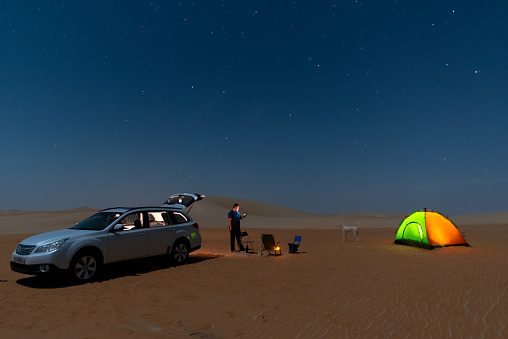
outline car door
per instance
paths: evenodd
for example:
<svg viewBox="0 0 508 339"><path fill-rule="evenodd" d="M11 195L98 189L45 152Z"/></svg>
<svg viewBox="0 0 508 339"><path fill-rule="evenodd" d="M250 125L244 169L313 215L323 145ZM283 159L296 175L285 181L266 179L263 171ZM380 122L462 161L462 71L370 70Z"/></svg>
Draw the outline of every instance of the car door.
<svg viewBox="0 0 508 339"><path fill-rule="evenodd" d="M148 211L146 217L149 223L148 233L148 254L149 256L166 254L169 246L173 243L175 235L174 219L171 217L171 213L167 211Z"/></svg>
<svg viewBox="0 0 508 339"><path fill-rule="evenodd" d="M119 221L123 226L123 227L108 234L108 262L111 262L138 258L147 256L148 242L148 230L143 227L143 214L139 212L137 213L132 213L126 216Z"/></svg>

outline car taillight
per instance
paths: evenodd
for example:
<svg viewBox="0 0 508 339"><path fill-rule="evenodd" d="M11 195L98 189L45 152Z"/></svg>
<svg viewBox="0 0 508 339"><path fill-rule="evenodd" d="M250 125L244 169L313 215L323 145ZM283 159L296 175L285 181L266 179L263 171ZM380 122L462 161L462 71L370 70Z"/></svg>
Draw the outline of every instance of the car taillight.
<svg viewBox="0 0 508 339"><path fill-rule="evenodd" d="M197 229L199 229L199 227L198 223L194 223L192 226Z"/></svg>

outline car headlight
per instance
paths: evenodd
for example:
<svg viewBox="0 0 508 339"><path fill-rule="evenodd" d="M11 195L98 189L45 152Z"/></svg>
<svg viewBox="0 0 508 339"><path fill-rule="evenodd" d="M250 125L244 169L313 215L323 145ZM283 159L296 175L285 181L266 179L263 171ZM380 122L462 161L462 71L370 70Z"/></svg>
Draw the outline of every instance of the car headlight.
<svg viewBox="0 0 508 339"><path fill-rule="evenodd" d="M39 247L35 252L36 253L49 253L54 252L61 248L69 239L70 238L66 238L64 239L58 240L44 245Z"/></svg>

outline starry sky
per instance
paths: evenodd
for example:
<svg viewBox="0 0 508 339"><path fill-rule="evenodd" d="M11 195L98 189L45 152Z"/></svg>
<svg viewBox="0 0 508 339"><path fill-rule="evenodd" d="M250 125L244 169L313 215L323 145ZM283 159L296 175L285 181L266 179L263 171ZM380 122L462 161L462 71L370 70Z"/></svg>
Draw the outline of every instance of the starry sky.
<svg viewBox="0 0 508 339"><path fill-rule="evenodd" d="M508 4L503 1L386 1L370 0L284 1L22 1L8 0L0 2L0 141L0 209L57 210L87 206L95 208L159 204L171 193L190 191L207 195L256 200L316 213L336 213L382 211L410 213L425 206L449 215L508 211L508 128Z"/></svg>

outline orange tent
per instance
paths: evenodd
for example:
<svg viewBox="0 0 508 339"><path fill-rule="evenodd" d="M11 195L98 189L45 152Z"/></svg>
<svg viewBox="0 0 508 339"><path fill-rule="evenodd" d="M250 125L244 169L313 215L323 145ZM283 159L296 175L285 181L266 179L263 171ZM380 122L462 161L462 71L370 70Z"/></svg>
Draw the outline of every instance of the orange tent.
<svg viewBox="0 0 508 339"><path fill-rule="evenodd" d="M435 247L452 246L469 246L463 235L452 222L440 214L431 210L423 209L425 210L415 212L407 218L403 220L399 227L394 243L421 247L431 249Z"/></svg>

